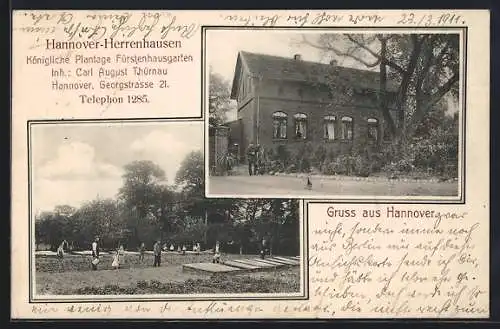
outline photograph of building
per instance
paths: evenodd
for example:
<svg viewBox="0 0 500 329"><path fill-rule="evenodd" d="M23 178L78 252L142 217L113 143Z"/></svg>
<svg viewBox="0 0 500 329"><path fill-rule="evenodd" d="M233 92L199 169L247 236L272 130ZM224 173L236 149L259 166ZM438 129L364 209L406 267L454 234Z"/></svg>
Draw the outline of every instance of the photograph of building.
<svg viewBox="0 0 500 329"><path fill-rule="evenodd" d="M244 152L250 143L259 144L265 148L284 142L291 147L296 147L305 141L332 143L329 147L338 149L344 152L365 138L371 143L376 144L382 140L384 118L378 107L377 96L379 84L379 72L342 67L334 60L327 64L304 61L299 54L294 54L293 58L288 58L241 51L238 55L231 93L231 99L237 100L238 119L227 124L231 132L229 141L240 144L240 157L245 157ZM342 88L329 89L327 79L334 75L343 82ZM389 83L388 92L392 98L396 97L397 87ZM391 108L391 115L397 119L397 110ZM348 98L348 102L332 102Z"/></svg>
<svg viewBox="0 0 500 329"><path fill-rule="evenodd" d="M341 196L350 195L377 196L458 196L459 120L459 34L344 34L321 32L308 34L267 30L208 30L206 35L208 100L208 173L207 196L241 195L256 196ZM357 177L374 184L366 190L357 188ZM233 63L232 72L221 64L221 53L228 53L224 58ZM235 40L227 44L228 52L221 52L222 40ZM404 186L407 179L414 180L413 186ZM426 155L431 146L436 150ZM390 185L401 181L396 188ZM342 178L343 187L337 183Z"/></svg>

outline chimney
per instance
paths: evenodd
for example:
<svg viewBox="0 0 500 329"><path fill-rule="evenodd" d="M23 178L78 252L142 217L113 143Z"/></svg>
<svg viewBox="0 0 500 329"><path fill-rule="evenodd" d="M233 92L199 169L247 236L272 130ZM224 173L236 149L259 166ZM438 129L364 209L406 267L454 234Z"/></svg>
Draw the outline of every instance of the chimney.
<svg viewBox="0 0 500 329"><path fill-rule="evenodd" d="M337 64L337 60L333 59L331 60L330 61L330 65L336 66Z"/></svg>
<svg viewBox="0 0 500 329"><path fill-rule="evenodd" d="M299 61L301 60L301 55L299 54L295 54L294 56L294 60Z"/></svg>

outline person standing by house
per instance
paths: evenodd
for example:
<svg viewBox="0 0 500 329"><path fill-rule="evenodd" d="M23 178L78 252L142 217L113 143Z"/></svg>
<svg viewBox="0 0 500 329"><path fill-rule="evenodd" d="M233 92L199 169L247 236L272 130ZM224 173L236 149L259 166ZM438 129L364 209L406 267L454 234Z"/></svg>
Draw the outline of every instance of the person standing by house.
<svg viewBox="0 0 500 329"><path fill-rule="evenodd" d="M154 245L153 247L154 261L154 267L160 267L161 265L161 245L159 240L157 240Z"/></svg>
<svg viewBox="0 0 500 329"><path fill-rule="evenodd" d="M255 174L256 162L257 159L256 148L253 143L250 143L247 149L247 153L246 151L248 164L249 175L251 176Z"/></svg>
<svg viewBox="0 0 500 329"><path fill-rule="evenodd" d="M95 237L94 241L92 244L92 270L97 270L97 266L100 260L99 259L99 237Z"/></svg>

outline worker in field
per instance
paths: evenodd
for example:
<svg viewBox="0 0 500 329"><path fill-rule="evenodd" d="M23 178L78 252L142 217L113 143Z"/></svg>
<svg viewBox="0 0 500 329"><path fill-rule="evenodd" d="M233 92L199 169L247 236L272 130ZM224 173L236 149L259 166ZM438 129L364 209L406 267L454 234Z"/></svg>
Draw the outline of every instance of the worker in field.
<svg viewBox="0 0 500 329"><path fill-rule="evenodd" d="M161 247L160 240L157 240L154 245L153 247L154 261L154 267L160 267L161 265Z"/></svg>
<svg viewBox="0 0 500 329"><path fill-rule="evenodd" d="M145 244L146 243L142 242L139 247L139 262L142 263L144 262L145 250Z"/></svg>
<svg viewBox="0 0 500 329"><path fill-rule="evenodd" d="M99 256L99 237L95 237L94 241L92 244L92 270L97 270L97 265L98 265L100 261Z"/></svg>
<svg viewBox="0 0 500 329"><path fill-rule="evenodd" d="M214 250L213 263L219 263L221 262L221 258L220 247L219 241L216 241L215 249Z"/></svg>
<svg viewBox="0 0 500 329"><path fill-rule="evenodd" d="M260 253L261 259L264 259L267 252L268 244L268 242L265 237L263 237L261 243L261 249Z"/></svg>

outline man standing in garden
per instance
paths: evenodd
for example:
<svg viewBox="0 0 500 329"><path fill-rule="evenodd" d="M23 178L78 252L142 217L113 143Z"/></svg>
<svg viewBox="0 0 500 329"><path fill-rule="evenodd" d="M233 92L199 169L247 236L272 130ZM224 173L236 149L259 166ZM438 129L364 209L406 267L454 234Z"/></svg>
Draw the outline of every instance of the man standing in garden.
<svg viewBox="0 0 500 329"><path fill-rule="evenodd" d="M140 263L143 263L144 262L145 248L145 243L143 242L141 242L139 249L139 259Z"/></svg>
<svg viewBox="0 0 500 329"><path fill-rule="evenodd" d="M97 265L99 262L99 244L98 246L99 241L99 237L95 237L94 241L92 244L92 258L93 256L92 263L92 270L97 270Z"/></svg>
<svg viewBox="0 0 500 329"><path fill-rule="evenodd" d="M159 240L157 240L154 245L153 247L154 261L154 267L160 267L161 263L161 245Z"/></svg>

